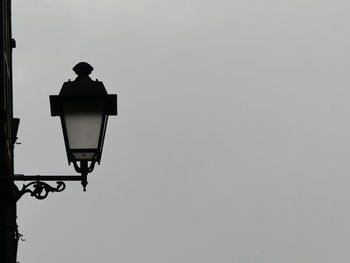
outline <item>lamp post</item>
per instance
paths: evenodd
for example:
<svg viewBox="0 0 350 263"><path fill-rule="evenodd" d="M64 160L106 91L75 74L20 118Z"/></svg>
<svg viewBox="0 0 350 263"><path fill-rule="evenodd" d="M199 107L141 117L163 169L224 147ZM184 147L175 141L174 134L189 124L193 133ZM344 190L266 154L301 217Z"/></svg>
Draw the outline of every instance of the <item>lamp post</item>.
<svg viewBox="0 0 350 263"><path fill-rule="evenodd" d="M24 194L29 193L36 198L40 200L45 199L50 192L62 192L66 187L65 182L70 181L81 181L84 191L86 190L87 180L88 173L92 172L96 163L100 164L101 157L108 117L110 115L117 115L117 94L108 95L103 83L97 80L93 81L89 76L93 68L87 62L80 62L73 69L78 76L74 81L69 81L64 83L59 95L50 96L51 115L60 117L61 121L68 162L73 163L75 170L81 175L33 175L13 174L12 169L4 169L4 167L0 167L0 217L1 221L0 242L0 262L4 262L14 263L16 259L17 249L17 243L21 235L17 230L16 217L16 203ZM12 145L15 145L19 119L13 119L11 114L12 132L10 137ZM16 181L30 181L19 190L14 183ZM46 182L55 181L57 185L55 188ZM0 154L3 158L5 144L0 150ZM4 143L5 136L0 136Z"/></svg>
<svg viewBox="0 0 350 263"><path fill-rule="evenodd" d="M73 69L77 75L76 80L65 82L63 85L59 95L50 95L51 116L58 116L60 117L68 161L69 164L73 163L75 170L81 175L30 175L16 174L12 177L6 177L7 180L22 181L33 181L28 184L18 191L16 201L25 193L29 193L38 199L45 199L50 192L62 192L65 188L65 181L81 181L84 191L86 191L87 179L88 173L92 172L96 163L100 164L104 140L107 124L108 116L113 115L117 115L117 94L109 95L106 90L102 82L97 80L93 81L89 76L94 67L85 62L79 62ZM57 185L55 188L44 181L56 181Z"/></svg>

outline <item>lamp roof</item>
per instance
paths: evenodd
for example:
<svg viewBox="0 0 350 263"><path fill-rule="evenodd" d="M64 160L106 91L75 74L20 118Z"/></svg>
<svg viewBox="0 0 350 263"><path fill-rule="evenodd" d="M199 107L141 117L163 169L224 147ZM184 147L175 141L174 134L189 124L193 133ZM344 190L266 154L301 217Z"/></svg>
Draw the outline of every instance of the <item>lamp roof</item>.
<svg viewBox="0 0 350 263"><path fill-rule="evenodd" d="M61 90L59 94L61 96L100 96L107 95L107 92L102 82L97 80L93 81L89 76L93 69L92 66L85 62L81 62L73 67L73 71L79 76L73 81L69 81L64 83Z"/></svg>
<svg viewBox="0 0 350 263"><path fill-rule="evenodd" d="M87 103L93 105L97 102L103 102L104 109L104 113L108 115L117 115L117 94L108 94L102 82L97 80L93 81L89 76L89 75L94 68L85 62L80 62L72 69L77 73L77 77L74 81L70 81L64 82L59 95L51 95L50 98L51 116L62 116L62 101L74 101L78 103Z"/></svg>

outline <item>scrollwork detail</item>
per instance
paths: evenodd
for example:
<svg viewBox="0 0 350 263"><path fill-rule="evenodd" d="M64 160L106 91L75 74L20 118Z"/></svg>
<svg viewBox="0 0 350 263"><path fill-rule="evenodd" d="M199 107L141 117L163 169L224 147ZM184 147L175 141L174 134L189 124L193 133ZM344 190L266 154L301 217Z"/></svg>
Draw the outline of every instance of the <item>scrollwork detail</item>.
<svg viewBox="0 0 350 263"><path fill-rule="evenodd" d="M55 187L52 186L44 182L40 181L35 181L23 186L21 190L19 191L17 200L21 198L25 193L29 193L36 198L40 200L42 200L46 198L50 192L60 192L64 190L66 186L64 182L60 181L56 182L57 186Z"/></svg>

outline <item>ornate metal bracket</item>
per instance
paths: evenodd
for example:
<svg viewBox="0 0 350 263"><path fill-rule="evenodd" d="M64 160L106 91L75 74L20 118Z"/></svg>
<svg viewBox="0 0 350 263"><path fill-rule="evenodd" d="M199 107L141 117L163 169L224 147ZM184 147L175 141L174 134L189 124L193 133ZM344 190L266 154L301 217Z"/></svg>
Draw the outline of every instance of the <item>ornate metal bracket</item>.
<svg viewBox="0 0 350 263"><path fill-rule="evenodd" d="M29 193L36 198L40 200L42 200L46 198L50 192L59 192L63 191L66 187L65 183L61 181L56 182L58 186L54 187L44 182L40 181L34 181L36 182L31 182L27 185L23 185L22 189L18 192L17 199L18 201L25 193ZM29 189L32 187L34 189Z"/></svg>
<svg viewBox="0 0 350 263"><path fill-rule="evenodd" d="M34 197L40 200L42 200L46 198L50 192L54 193L55 192L62 192L66 187L64 181L79 181L84 182L86 179L86 177L79 175L53 175L49 176L43 175L27 175L17 174L10 178L14 181L33 181L25 185L23 185L22 189L18 191L17 196L17 202L24 194L29 193ZM55 187L50 185L43 181L56 181L57 186Z"/></svg>
<svg viewBox="0 0 350 263"><path fill-rule="evenodd" d="M29 193L34 197L40 200L42 200L46 198L50 192L62 192L66 187L65 182L70 181L80 181L83 186L83 190L86 191L87 179L87 173L85 173L85 166L83 166L81 175L29 175L17 174L10 176L0 176L0 183L12 183L12 184L16 181L31 181L31 182L23 186L21 190L16 189L16 194L14 198L17 202L24 194ZM44 181L55 181L57 185L56 187L52 186Z"/></svg>

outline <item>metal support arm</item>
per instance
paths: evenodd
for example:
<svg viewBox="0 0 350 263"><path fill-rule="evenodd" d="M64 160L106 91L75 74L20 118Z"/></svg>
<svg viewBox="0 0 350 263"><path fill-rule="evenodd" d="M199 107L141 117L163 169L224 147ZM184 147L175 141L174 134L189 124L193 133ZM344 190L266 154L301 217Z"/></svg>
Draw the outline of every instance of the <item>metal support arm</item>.
<svg viewBox="0 0 350 263"><path fill-rule="evenodd" d="M50 192L62 192L66 188L65 181L81 181L82 183L87 179L82 175L30 175L16 174L10 177L6 177L6 179L16 181L33 181L25 185L23 185L22 189L18 191L17 196L18 201L24 194L29 193L37 199L42 200L46 198ZM56 181L57 186L55 187L50 185L43 181ZM85 192L85 186L84 189Z"/></svg>
<svg viewBox="0 0 350 263"><path fill-rule="evenodd" d="M30 175L16 174L13 176L13 180L16 181L38 181L36 180L45 181L80 181L82 180L82 176L80 175Z"/></svg>
<svg viewBox="0 0 350 263"><path fill-rule="evenodd" d="M88 161L84 160L80 162L80 168L76 162L74 162L74 166L76 170L81 175L33 175L15 174L11 176L1 176L0 179L2 181L12 182L17 181L33 181L25 185L23 185L22 189L17 191L17 202L25 193L29 193L36 198L41 200L46 198L50 192L60 192L64 190L66 186L64 182L69 181L80 181L83 187L83 190L86 191L86 187L88 183L87 178L88 173L92 171L94 167L95 161L91 161L89 166ZM57 186L54 187L43 181L56 181Z"/></svg>

